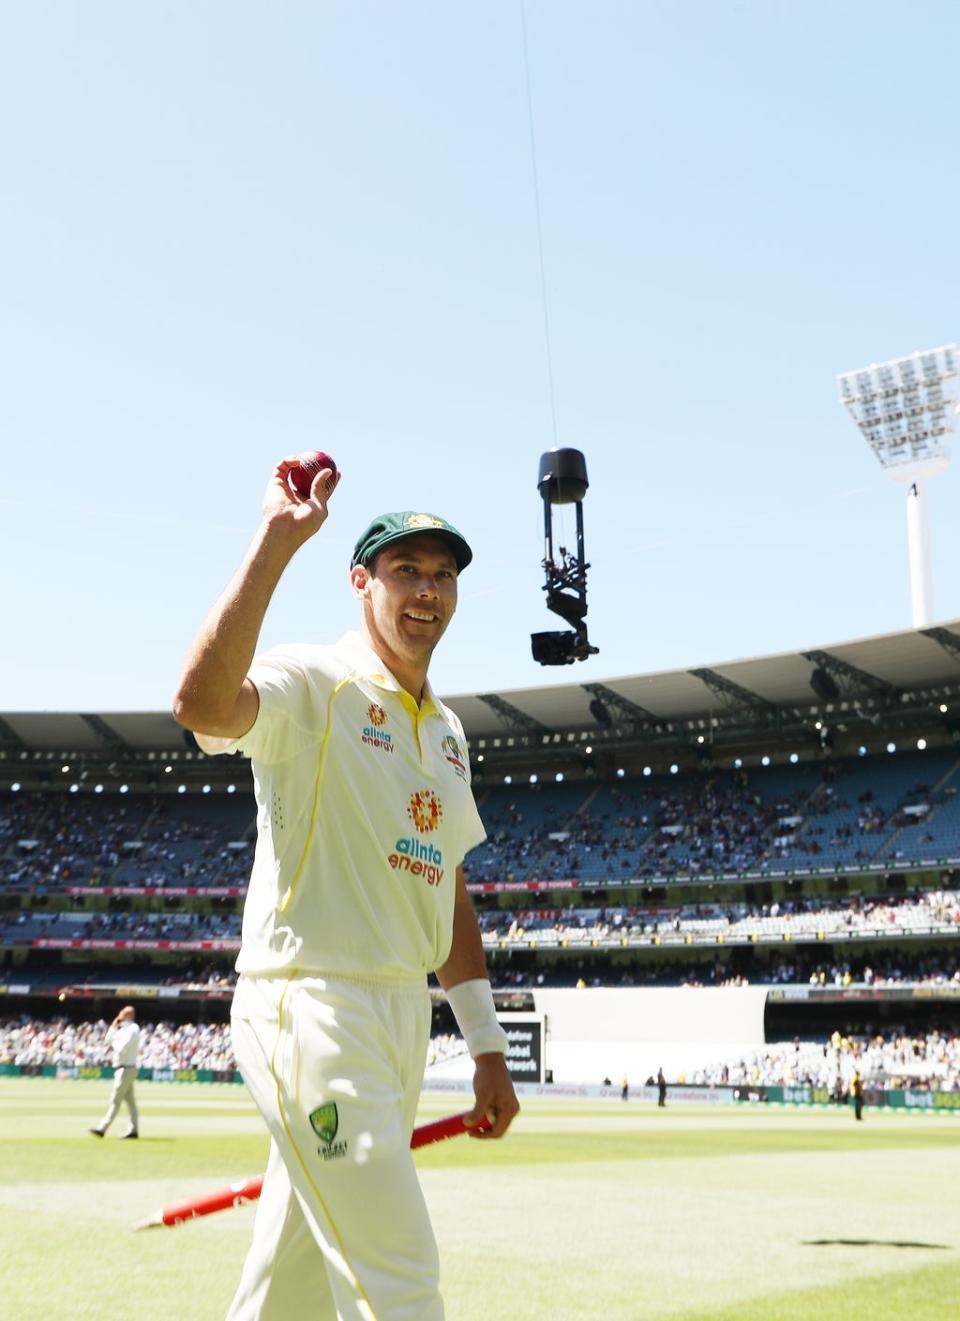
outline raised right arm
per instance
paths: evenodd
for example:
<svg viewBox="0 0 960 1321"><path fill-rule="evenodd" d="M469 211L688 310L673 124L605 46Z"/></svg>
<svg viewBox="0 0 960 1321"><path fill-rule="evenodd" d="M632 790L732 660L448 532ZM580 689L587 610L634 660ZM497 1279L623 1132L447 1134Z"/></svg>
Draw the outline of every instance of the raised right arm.
<svg viewBox="0 0 960 1321"><path fill-rule="evenodd" d="M324 469L315 476L309 498L298 497L290 488L287 476L298 460L286 457L274 470L265 494L262 521L236 573L207 616L188 653L173 702L173 714L178 722L194 732L225 738L239 738L251 728L259 710L259 695L247 675L254 657L264 616L283 572L301 545L319 530L327 516L327 503L332 492L324 488L331 471Z"/></svg>

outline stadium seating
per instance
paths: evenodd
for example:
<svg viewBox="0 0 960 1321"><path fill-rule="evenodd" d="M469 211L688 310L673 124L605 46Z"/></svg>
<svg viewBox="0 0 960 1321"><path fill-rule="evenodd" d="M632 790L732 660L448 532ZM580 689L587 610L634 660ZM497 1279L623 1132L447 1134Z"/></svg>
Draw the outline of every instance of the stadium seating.
<svg viewBox="0 0 960 1321"><path fill-rule="evenodd" d="M219 794L201 797L150 795L73 795L49 792L8 794L0 797L0 888L34 889L73 885L106 886L138 886L245 885L252 857L253 806L247 799Z"/></svg>
<svg viewBox="0 0 960 1321"><path fill-rule="evenodd" d="M933 1029L915 1034L897 1031L869 1036L844 1035L836 1031L826 1040L768 1044L738 1059L708 1065L694 1072L688 1081L696 1083L765 1086L805 1085L822 1089L845 1100L854 1071L859 1071L866 1085L875 1090L924 1087L945 1091L960 1091L960 1036Z"/></svg>
<svg viewBox="0 0 960 1321"><path fill-rule="evenodd" d="M889 855L898 832L902 829L900 811L913 803L926 801L935 787L939 792L957 773L957 759L952 750L938 752L901 754L895 757L831 763L819 794L810 801L802 824L796 829L793 844L808 850L810 861L819 867L879 862ZM950 836L931 832L928 857L939 858L950 856ZM796 849L786 848L779 853L780 866L797 856Z"/></svg>
<svg viewBox="0 0 960 1321"><path fill-rule="evenodd" d="M960 752L948 749L720 770L705 768L661 775L477 786L489 839L465 861L494 978L502 984L558 983L647 984L659 980L707 984L772 979L770 949L790 940L793 976L803 981L821 970L877 968L883 959L856 951L857 942L910 943L894 960L903 975L954 976L947 949L960 933L957 897L960 844ZM112 951L153 951L157 981L173 981L187 969L204 981L228 978L240 935L240 906L252 859L254 807L247 795L136 793L66 793L55 782L40 791L0 794L0 967L30 968L33 984L83 981L91 968L108 965ZM62 963L66 952L80 950L91 960L86 969ZM198 949L210 950L210 967L190 968ZM715 954L718 945L740 946L736 960ZM670 967L664 955L680 950L686 958ZM824 944L812 961L800 946Z"/></svg>
<svg viewBox="0 0 960 1321"><path fill-rule="evenodd" d="M960 1091L960 1035L932 1029L915 1034L897 1030L867 1036L835 1032L825 1039L770 1043L727 1060L708 1062L686 1075L668 1081L707 1085L754 1086L808 1086L824 1089L839 1098L846 1095L854 1070L858 1070L871 1090L887 1090L905 1087ZM0 1020L0 1063L32 1067L47 1065L93 1067L110 1065L110 1050L106 1043L107 1023L103 1020L74 1023L65 1018L41 1019L22 1015ZM229 1024L182 1024L142 1021L139 1058L141 1068L235 1070ZM459 1058L465 1049L461 1037L450 1033L434 1035L428 1047L427 1068Z"/></svg>
<svg viewBox="0 0 960 1321"><path fill-rule="evenodd" d="M960 861L960 759L952 749L832 762L621 780L614 784L501 785L481 795L480 808L490 838L467 860L470 879L478 883L575 880L581 888L602 888L631 881L748 873L775 874L919 859ZM903 811L929 800L931 810L920 821Z"/></svg>

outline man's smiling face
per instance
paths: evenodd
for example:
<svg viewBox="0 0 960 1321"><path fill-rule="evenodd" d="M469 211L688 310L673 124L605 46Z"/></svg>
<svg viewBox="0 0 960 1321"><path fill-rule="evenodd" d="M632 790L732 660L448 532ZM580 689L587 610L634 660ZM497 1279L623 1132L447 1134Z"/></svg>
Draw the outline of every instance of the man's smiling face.
<svg viewBox="0 0 960 1321"><path fill-rule="evenodd" d="M407 666L425 667L435 647L449 624L457 605L457 561L446 540L427 533L408 536L383 550L369 569L358 565L352 570L351 577L355 592L361 598L365 629L376 651L389 666L393 660Z"/></svg>

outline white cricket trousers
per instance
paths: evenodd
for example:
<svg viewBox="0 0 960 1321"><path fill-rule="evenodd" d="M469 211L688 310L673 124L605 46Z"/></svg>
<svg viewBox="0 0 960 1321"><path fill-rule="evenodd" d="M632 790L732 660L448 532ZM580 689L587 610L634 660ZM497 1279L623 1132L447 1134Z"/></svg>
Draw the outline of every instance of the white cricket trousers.
<svg viewBox="0 0 960 1321"><path fill-rule="evenodd" d="M431 1020L430 1002L425 980L399 983L341 978L256 979L240 977L231 1014L232 1045L243 1077L269 1128L272 1143L250 1249L227 1321L443 1321L437 1248L409 1146L422 1080Z"/></svg>
<svg viewBox="0 0 960 1321"><path fill-rule="evenodd" d="M112 1092L106 1113L98 1125L99 1129L106 1131L115 1119L121 1105L126 1104L130 1118L131 1132L138 1131L138 1112L134 1089L138 1074L138 1069L136 1065L130 1066L119 1066L115 1068Z"/></svg>

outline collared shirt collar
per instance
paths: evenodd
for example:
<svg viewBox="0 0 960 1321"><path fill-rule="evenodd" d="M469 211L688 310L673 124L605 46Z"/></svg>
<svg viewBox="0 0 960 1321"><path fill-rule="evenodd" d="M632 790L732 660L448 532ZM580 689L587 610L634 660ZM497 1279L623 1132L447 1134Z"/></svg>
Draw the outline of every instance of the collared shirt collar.
<svg viewBox="0 0 960 1321"><path fill-rule="evenodd" d="M387 691L396 692L412 702L413 698L399 683L381 659L359 632L351 630L344 634L336 645L337 652L346 657L361 676ZM419 708L421 717L431 713L439 714L439 703L429 680L425 678L422 701Z"/></svg>

